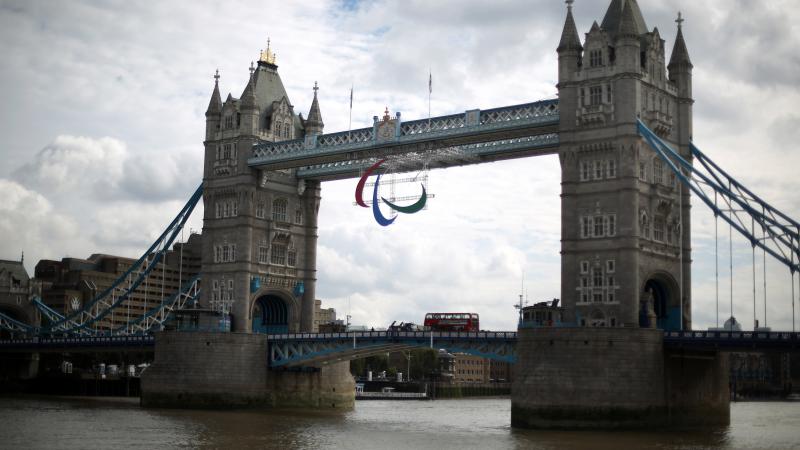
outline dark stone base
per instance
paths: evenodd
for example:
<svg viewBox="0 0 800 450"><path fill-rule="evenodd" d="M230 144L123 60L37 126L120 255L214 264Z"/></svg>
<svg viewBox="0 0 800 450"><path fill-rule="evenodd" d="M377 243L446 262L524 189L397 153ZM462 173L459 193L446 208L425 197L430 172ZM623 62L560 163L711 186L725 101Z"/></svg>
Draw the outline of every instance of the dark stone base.
<svg viewBox="0 0 800 450"><path fill-rule="evenodd" d="M283 371L269 371L266 366L267 342L265 336L244 333L162 332L156 335L155 362L142 375L141 405L145 407L216 409L288 407L297 408L352 408L355 400L355 383L349 372L349 362L341 363L314 370L297 372Z"/></svg>
<svg viewBox="0 0 800 450"><path fill-rule="evenodd" d="M665 352L661 330L621 328L543 328L518 330L517 361L512 388L511 426L521 428L558 429L604 429L677 428L729 424L728 360L725 354L694 352Z"/></svg>

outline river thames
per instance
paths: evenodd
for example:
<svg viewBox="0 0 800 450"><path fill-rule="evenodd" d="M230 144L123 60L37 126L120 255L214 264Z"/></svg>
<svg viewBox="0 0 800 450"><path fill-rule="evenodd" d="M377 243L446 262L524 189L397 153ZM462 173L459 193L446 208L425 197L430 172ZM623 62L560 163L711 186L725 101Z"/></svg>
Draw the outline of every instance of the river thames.
<svg viewBox="0 0 800 450"><path fill-rule="evenodd" d="M351 411L217 411L141 409L137 399L28 397L0 397L0 448L66 449L191 448L343 449L617 449L638 448L683 449L800 449L800 402L740 402L731 405L731 426L713 429L673 431L567 432L516 430L510 428L510 400L506 398L466 399L428 401L359 401Z"/></svg>

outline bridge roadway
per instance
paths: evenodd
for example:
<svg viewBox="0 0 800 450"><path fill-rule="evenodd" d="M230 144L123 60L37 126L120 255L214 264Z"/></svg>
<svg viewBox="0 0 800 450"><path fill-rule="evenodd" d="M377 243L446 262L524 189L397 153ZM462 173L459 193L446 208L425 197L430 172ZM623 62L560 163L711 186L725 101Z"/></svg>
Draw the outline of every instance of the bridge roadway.
<svg viewBox="0 0 800 450"><path fill-rule="evenodd" d="M341 333L303 333L266 335L269 349L267 357L269 366L286 368L308 366L317 366L360 358L387 352L426 347L470 354L512 363L516 361L515 346L518 334L514 331L494 332L436 332L424 331L410 332L365 331ZM664 348L674 350L747 352L773 351L786 352L800 352L800 332L664 331ZM0 352L38 352L42 353L136 351L152 349L156 343L153 335L127 336L43 338L24 338L0 340Z"/></svg>
<svg viewBox="0 0 800 450"><path fill-rule="evenodd" d="M385 117L383 122L376 117L372 127L348 131L308 136L304 139L276 142L261 142L253 146L253 157L247 161L250 167L268 171L295 168L297 177L303 179L331 180L358 177L362 170L378 159L394 161L398 171L408 171L456 166L536 155L553 154L558 151L559 104L557 99L553 99L486 110L469 110L464 113L403 122L399 114L394 118Z"/></svg>

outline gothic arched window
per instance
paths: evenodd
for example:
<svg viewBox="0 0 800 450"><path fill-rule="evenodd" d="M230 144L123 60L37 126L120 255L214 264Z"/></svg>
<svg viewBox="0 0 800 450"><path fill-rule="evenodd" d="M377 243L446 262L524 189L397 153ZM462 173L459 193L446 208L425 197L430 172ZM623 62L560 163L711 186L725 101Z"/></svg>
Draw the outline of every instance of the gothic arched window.
<svg viewBox="0 0 800 450"><path fill-rule="evenodd" d="M285 222L287 221L287 209L288 203L286 199L277 199L273 201L272 210L272 217L274 221Z"/></svg>

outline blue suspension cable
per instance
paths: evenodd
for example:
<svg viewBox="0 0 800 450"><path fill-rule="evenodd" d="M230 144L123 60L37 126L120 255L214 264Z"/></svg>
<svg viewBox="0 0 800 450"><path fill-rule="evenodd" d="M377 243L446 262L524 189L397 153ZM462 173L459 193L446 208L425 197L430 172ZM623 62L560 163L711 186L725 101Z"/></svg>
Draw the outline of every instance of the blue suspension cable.
<svg viewBox="0 0 800 450"><path fill-rule="evenodd" d="M756 331L758 327L758 322L756 310L756 281L755 250L756 248L754 244L750 247L752 247L752 263L753 285L753 297L754 327L754 331ZM751 217L751 228L753 235L755 232L755 219Z"/></svg>
<svg viewBox="0 0 800 450"><path fill-rule="evenodd" d="M718 239L719 241L718 232L718 215L715 210L714 214L715 228L715 276L716 298L716 327L719 328L719 252ZM717 193L715 190L715 207L717 204Z"/></svg>
<svg viewBox="0 0 800 450"><path fill-rule="evenodd" d="M729 258L730 280L730 304L731 326L731 332L733 329L734 314L733 303L733 272L732 235L732 228L733 230L732 222L729 222ZM731 208L729 214L733 214L732 210ZM732 208L732 204L730 207Z"/></svg>

